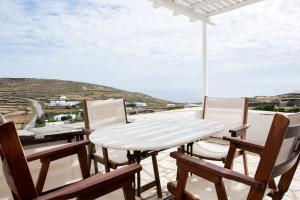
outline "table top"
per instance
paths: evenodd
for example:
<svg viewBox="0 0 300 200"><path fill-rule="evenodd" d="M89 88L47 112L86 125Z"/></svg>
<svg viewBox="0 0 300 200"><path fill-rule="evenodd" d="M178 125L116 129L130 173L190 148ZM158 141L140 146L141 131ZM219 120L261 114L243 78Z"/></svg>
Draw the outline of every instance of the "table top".
<svg viewBox="0 0 300 200"><path fill-rule="evenodd" d="M168 118L164 119L152 119L137 121L133 123L112 125L111 126L98 128L91 134L89 138L91 142L98 146L122 150L134 150L139 151L158 150L172 148L202 139L208 136L218 133L224 129L224 125L217 122L198 119L185 119Z"/></svg>

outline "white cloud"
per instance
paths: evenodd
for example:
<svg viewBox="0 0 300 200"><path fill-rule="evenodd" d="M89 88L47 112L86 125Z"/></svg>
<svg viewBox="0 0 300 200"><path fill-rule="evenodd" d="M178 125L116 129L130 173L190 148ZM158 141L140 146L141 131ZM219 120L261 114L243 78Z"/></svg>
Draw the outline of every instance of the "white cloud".
<svg viewBox="0 0 300 200"><path fill-rule="evenodd" d="M69 79L103 84L136 91L147 92L155 96L183 101L200 99L201 90L201 22L190 23L188 19L182 16L174 17L169 10L162 8L154 10L150 1L144 0L121 0L57 1L17 1L3 0L0 5L0 54L1 63L0 69L7 68L1 76L24 76ZM240 96L245 95L242 86L236 85L239 80L243 86L243 79L249 79L246 73L250 71L255 76L259 76L261 69L271 70L273 66L280 70L286 70L286 67L293 67L293 71L285 76L300 72L295 66L299 66L300 46L300 2L292 0L266 0L260 3L216 17L212 20L218 25L209 27L209 45L210 87L212 95L227 95L222 89L225 81L233 92L229 95ZM278 71L267 74L258 81L262 85L271 78L275 80L282 80L281 84L277 83L278 91L293 89L289 88L291 84L284 84L288 77L283 77ZM275 93L273 89L256 84L249 88L247 95L262 94L257 91L263 91L267 94ZM238 77L231 77L231 74L238 74ZM300 83L293 79L295 85Z"/></svg>

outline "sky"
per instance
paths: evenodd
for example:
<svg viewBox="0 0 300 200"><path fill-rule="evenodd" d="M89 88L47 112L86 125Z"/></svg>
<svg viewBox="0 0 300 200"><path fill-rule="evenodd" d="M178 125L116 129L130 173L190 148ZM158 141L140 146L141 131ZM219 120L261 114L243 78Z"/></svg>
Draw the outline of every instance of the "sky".
<svg viewBox="0 0 300 200"><path fill-rule="evenodd" d="M136 92L141 92L156 97L179 102L197 102L201 100L202 90L201 52L202 32L202 23L198 21L191 23L186 16L173 16L172 12L165 8L154 9L151 0L45 0L41 1L35 0L26 1L16 0L0 0L0 77L21 77L57 79L79 81L99 84ZM233 11L213 17L214 26L208 25L208 95L213 96L234 97L264 95L274 95L289 92L300 91L300 0L265 0L264 1Z"/></svg>

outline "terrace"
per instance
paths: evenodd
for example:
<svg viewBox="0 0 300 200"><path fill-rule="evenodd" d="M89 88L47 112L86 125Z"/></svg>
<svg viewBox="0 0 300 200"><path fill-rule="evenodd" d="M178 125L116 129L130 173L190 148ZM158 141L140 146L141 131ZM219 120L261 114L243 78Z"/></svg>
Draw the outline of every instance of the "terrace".
<svg viewBox="0 0 300 200"><path fill-rule="evenodd" d="M45 190L50 189L73 182L81 179L81 175L78 160L76 156L71 156L51 163L48 176L45 185ZM176 178L176 165L175 160L170 157L169 153L177 149L170 149L165 151L160 152L158 156L158 161L163 197L170 195L165 185ZM266 138L267 132L270 127L274 112L258 111L249 111L249 123L253 125L248 129L248 137L251 138L251 135L257 135L258 132L261 137L259 140ZM202 107L197 107L185 109L177 110L129 116L129 121L133 122L138 120L153 119L163 119L163 118L175 116L179 118L199 118L202 113ZM300 169L299 166L290 188L283 199L294 200L300 195ZM25 154L29 154L52 148L67 142L64 140L60 141L25 146ZM142 161L143 170L141 175L143 184L154 178L152 167L151 159L149 158ZM20 132L21 137L32 137L41 138L40 134L46 134L46 130L48 129L48 133L53 133L54 129L49 127L47 128L40 128L34 129L34 132L29 130ZM6 184L5 180L2 173L2 169L0 169L0 200L11 199L11 194L9 189ZM250 176L254 174L259 160L259 156L252 154L248 155ZM83 127L82 122L68 126L56 127L56 133L75 131ZM41 165L40 161L34 161L29 163L30 170L36 182L38 175ZM156 193L156 189L152 189L142 194L143 199L158 199ZM241 157L235 160L235 171L243 172L243 166ZM104 166L98 163L99 171L104 172ZM220 162L214 162L215 164L222 165ZM106 200L114 200L113 197Z"/></svg>
<svg viewBox="0 0 300 200"><path fill-rule="evenodd" d="M153 0L153 4L154 8L164 7L172 10L174 15L184 15L190 18L190 22L202 21L203 32L202 33L202 71L203 75L202 80L202 85L203 97L208 95L207 56L207 50L206 25L214 25L211 17L258 2L259 0L187 0ZM19 131L19 135L23 143L26 155L53 148L72 141L74 137L78 140L82 139L82 129L86 128L86 124L80 123L69 125L64 125L53 127L34 128L26 130ZM44 190L48 190L80 180L81 176L79 162L76 156L70 156L51 163L48 175L45 183ZM176 180L177 174L177 170L176 161L170 157L170 152L178 150L174 147L159 152L158 157L158 167L162 189L163 197L158 198L156 189L151 189L141 193L143 199L165 199L171 195L167 188L167 183ZM166 119L187 120L193 119L197 120L204 116L204 112L202 107L193 107L184 109L145 114L140 114L126 117L129 122L133 125L142 121L152 120L161 121ZM248 116L248 123L252 125L247 131L247 139L262 145L266 142L268 132L275 114L275 112L249 111ZM298 167L292 183L287 193L285 194L284 199L297 199L300 195L300 168ZM140 162L144 170L141 173L141 179L143 185L156 178L153 172L151 158L146 158ZM0 200L8 199L12 199L11 193L5 182L4 176L0 164ZM248 153L249 175L253 177L256 171L260 158L257 154ZM35 182L38 180L39 173L41 166L40 161L34 161L29 163L29 168ZM242 157L238 157L234 162L234 170L243 174L243 162ZM106 170L106 166L97 163L98 170L102 173ZM113 196L99 199L115 200L121 198ZM212 161L212 163L223 166L222 162ZM224 146L228 143L224 142ZM269 200L269 197L264 198Z"/></svg>

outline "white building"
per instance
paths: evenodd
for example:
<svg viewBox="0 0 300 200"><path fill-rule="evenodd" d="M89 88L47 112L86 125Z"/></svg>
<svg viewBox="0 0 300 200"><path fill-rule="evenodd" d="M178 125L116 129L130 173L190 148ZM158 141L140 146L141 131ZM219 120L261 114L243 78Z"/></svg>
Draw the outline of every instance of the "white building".
<svg viewBox="0 0 300 200"><path fill-rule="evenodd" d="M56 122L46 122L45 125L47 127L51 127L63 125L67 123L66 121L60 121Z"/></svg>
<svg viewBox="0 0 300 200"><path fill-rule="evenodd" d="M74 101L58 100L51 100L49 104L47 105L51 107L67 106L74 106L80 104L80 101Z"/></svg>
<svg viewBox="0 0 300 200"><path fill-rule="evenodd" d="M166 107L171 108L176 106L176 105L172 103L166 105L168 106Z"/></svg>
<svg viewBox="0 0 300 200"><path fill-rule="evenodd" d="M147 103L141 102L135 102L136 107L140 108L144 107L142 108L147 107Z"/></svg>

